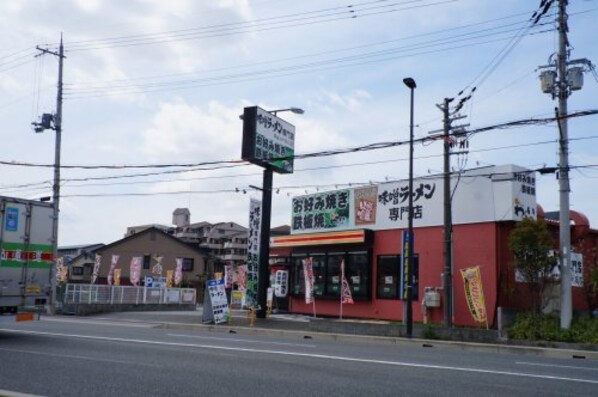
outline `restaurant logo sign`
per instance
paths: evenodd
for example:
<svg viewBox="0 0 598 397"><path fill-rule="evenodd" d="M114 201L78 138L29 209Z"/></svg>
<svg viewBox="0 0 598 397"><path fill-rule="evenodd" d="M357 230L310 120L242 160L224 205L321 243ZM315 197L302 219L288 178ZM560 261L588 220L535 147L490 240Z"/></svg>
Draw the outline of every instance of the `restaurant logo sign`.
<svg viewBox="0 0 598 397"><path fill-rule="evenodd" d="M294 146L295 138L295 127L289 123L267 111L256 106L244 108L243 121L243 130L242 159L263 167L271 167L273 171L280 173L293 173L293 167Z"/></svg>
<svg viewBox="0 0 598 397"><path fill-rule="evenodd" d="M351 192L349 189L293 198L292 203L292 229L295 231L311 231L318 230L322 231L331 230L348 227L351 223L350 215L351 213Z"/></svg>
<svg viewBox="0 0 598 397"><path fill-rule="evenodd" d="M409 185L407 180L299 196L292 198L292 234L347 230L365 228L375 230L404 229L408 228L409 208ZM533 171L512 165L505 165L471 170L452 177L451 184L453 224L463 224L499 221L518 221L526 217L536 218L535 176ZM414 179L412 193L414 227L440 226L444 223L443 188L443 176L431 176Z"/></svg>

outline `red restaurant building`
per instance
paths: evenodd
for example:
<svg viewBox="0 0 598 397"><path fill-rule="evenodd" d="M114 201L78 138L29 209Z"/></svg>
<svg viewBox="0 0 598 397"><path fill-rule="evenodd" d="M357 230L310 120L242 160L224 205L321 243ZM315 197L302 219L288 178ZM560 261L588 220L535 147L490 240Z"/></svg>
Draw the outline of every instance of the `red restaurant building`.
<svg viewBox="0 0 598 397"><path fill-rule="evenodd" d="M354 303L343 305L343 317L395 320L403 320L403 310L401 270L402 236L407 227L407 180L293 197L291 235L274 237L271 241L271 262L276 262L276 269L286 268L290 272L288 310L294 313L313 314L314 308L318 316L340 316L341 262L345 264L345 272ZM479 271L489 326L496 327L497 308L525 309L529 301L524 283L517 278L508 244L509 233L523 217L545 217L558 249L558 224L536 204L534 172L513 165L482 167L468 172L451 181L453 221L452 248L453 324L465 326L486 325L475 322L468 307L461 270L477 267ZM416 322L442 323L443 313L442 284L442 274L444 266L443 187L441 175L414 180L414 285L413 317ZM572 291L574 311L587 310L583 289L583 258L593 254L592 262L595 267L598 230L591 229L587 217L572 210ZM314 281L313 293L315 304L305 304L305 286L302 259L312 258ZM558 294L545 300L558 309Z"/></svg>

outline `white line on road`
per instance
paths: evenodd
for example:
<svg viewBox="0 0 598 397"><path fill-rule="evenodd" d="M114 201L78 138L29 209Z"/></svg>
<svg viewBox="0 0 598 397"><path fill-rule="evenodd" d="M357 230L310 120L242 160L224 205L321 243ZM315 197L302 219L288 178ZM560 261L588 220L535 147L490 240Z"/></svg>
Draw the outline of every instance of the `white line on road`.
<svg viewBox="0 0 598 397"><path fill-rule="evenodd" d="M569 366L565 365L547 364L541 363L527 362L516 362L516 364L523 365L535 366L550 367L560 368L577 369L594 371L598 371L598 368L593 368L577 366Z"/></svg>
<svg viewBox="0 0 598 397"><path fill-rule="evenodd" d="M296 346L314 348L316 347L316 345L310 344L306 344L286 342L282 342L262 341L246 339L231 338L213 337L193 335L175 334L166 334L169 336L189 338L204 339L212 340L229 341L237 342L258 343L274 345L291 346Z"/></svg>
<svg viewBox="0 0 598 397"><path fill-rule="evenodd" d="M266 354L313 358L328 360L363 363L418 368L489 374L518 377L565 381L594 384L598 384L598 380L586 379L547 375L472 368L437 365L423 364L395 361L391 361L327 355L308 353L301 353L288 351L268 350L236 347L207 345L183 343L121 338L59 333L6 329L0 328L0 331L12 333L38 335L56 337L76 338L94 340L99 340L113 342L120 342L167 346L196 348Z"/></svg>
<svg viewBox="0 0 598 397"><path fill-rule="evenodd" d="M78 359L82 360L95 361L114 363L130 365L132 364L146 366L163 368L160 366L153 365L131 361L98 358L94 358L83 356L54 353L26 350L18 349L0 348L0 351L4 351L18 353L48 356L59 358Z"/></svg>
<svg viewBox="0 0 598 397"><path fill-rule="evenodd" d="M160 323L155 322L153 323L145 322L136 322L125 320L119 320L111 319L108 321L98 321L82 319L55 318L42 317L42 321L55 322L62 322L83 324L100 325L121 326L128 327L149 328L153 328Z"/></svg>

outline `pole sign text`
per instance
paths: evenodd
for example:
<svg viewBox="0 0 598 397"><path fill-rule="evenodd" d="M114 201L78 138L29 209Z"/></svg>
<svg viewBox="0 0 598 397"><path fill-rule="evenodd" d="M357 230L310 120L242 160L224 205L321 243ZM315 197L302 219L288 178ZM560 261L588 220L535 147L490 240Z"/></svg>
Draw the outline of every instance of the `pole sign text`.
<svg viewBox="0 0 598 397"><path fill-rule="evenodd" d="M267 111L256 106L244 108L243 121L243 130L242 159L263 167L271 167L273 171L280 173L293 173L293 167L294 146L295 138L295 127L289 123Z"/></svg>

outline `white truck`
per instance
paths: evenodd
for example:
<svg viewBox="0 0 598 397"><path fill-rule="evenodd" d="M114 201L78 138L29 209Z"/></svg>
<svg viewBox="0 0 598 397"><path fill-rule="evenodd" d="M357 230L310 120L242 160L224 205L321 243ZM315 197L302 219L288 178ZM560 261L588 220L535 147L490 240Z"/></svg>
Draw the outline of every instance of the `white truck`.
<svg viewBox="0 0 598 397"><path fill-rule="evenodd" d="M49 203L1 196L0 198L0 323L8 322L36 320L35 312L39 312L49 302L51 289L51 276L53 261L52 231L53 227L53 205Z"/></svg>

